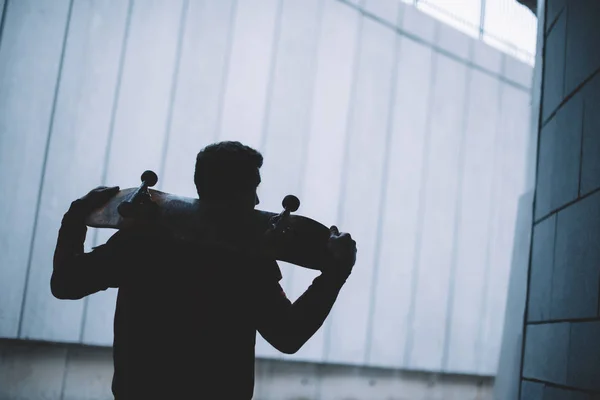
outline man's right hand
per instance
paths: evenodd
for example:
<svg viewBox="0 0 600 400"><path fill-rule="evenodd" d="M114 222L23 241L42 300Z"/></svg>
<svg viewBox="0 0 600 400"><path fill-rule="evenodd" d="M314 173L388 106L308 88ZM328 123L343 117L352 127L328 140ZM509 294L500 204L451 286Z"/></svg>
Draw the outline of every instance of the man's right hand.
<svg viewBox="0 0 600 400"><path fill-rule="evenodd" d="M112 197L116 195L119 190L118 186L113 187L99 186L89 192L84 196L74 201L72 207L76 209L78 214L85 216L89 215L91 212L107 203Z"/></svg>
<svg viewBox="0 0 600 400"><path fill-rule="evenodd" d="M349 233L340 233L336 226L330 226L330 235L328 243L328 248L332 255L334 260L334 264L331 268L337 271L331 271L345 276L349 276L356 261L356 256L357 252L356 241L354 241Z"/></svg>

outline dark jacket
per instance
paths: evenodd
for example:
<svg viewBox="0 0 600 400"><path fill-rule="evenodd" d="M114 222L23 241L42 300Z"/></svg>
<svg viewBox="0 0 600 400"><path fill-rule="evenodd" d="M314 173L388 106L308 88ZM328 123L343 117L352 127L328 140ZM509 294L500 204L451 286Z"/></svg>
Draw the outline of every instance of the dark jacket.
<svg viewBox="0 0 600 400"><path fill-rule="evenodd" d="M347 276L322 273L299 299L291 304L280 285L281 273L276 261L257 258L223 245L178 240L151 229L119 231L104 244L87 253L82 249L87 230L79 204L76 200L63 218L57 241L51 285L52 294L59 299L78 299L108 288L118 288L114 325L114 372L112 389L117 400L134 399L216 398L232 400L252 398L254 383L255 340L257 331L280 352L291 354L299 350L321 326L329 313Z"/></svg>

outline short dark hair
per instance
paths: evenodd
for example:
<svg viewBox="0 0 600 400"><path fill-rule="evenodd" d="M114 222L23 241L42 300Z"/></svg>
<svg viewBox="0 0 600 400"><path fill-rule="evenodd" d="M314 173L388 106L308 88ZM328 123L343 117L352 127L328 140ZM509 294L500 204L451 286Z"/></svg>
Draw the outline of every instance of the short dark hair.
<svg viewBox="0 0 600 400"><path fill-rule="evenodd" d="M194 180L199 197L211 201L224 201L239 193L243 193L257 188L261 181L259 170L263 164L263 156L256 150L237 141L224 141L206 146L197 154Z"/></svg>

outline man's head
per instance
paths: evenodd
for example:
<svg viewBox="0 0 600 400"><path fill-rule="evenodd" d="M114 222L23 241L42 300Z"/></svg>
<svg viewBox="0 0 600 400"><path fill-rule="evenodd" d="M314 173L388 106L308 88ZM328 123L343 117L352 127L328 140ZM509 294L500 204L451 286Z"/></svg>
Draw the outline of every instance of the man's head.
<svg viewBox="0 0 600 400"><path fill-rule="evenodd" d="M261 180L259 170L263 163L263 156L257 151L236 141L224 141L207 146L197 154L194 179L199 197L204 203L225 206L235 210L253 209L258 203L258 198L256 190Z"/></svg>

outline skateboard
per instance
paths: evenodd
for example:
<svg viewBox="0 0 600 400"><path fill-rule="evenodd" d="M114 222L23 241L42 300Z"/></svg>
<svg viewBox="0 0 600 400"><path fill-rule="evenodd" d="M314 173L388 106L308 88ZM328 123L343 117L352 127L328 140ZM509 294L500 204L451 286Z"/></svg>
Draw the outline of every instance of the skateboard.
<svg viewBox="0 0 600 400"><path fill-rule="evenodd" d="M129 188L121 190L105 204L88 215L85 222L87 226L98 228L128 229L143 227L149 227L166 232L178 238L192 241L213 240L216 236L226 244L236 246L251 253L315 270L321 270L329 264L331 255L327 247L330 231L326 226L308 217L293 214L300 206L300 199L290 194L282 200L283 212L277 213L255 209L250 212L223 219L225 223L215 223L215 216L203 213L198 199L180 196L151 189L158 181L157 175L151 171L146 171L141 176L142 184L136 188ZM233 218L234 226L226 226L231 224ZM206 222L212 218L212 222Z"/></svg>

